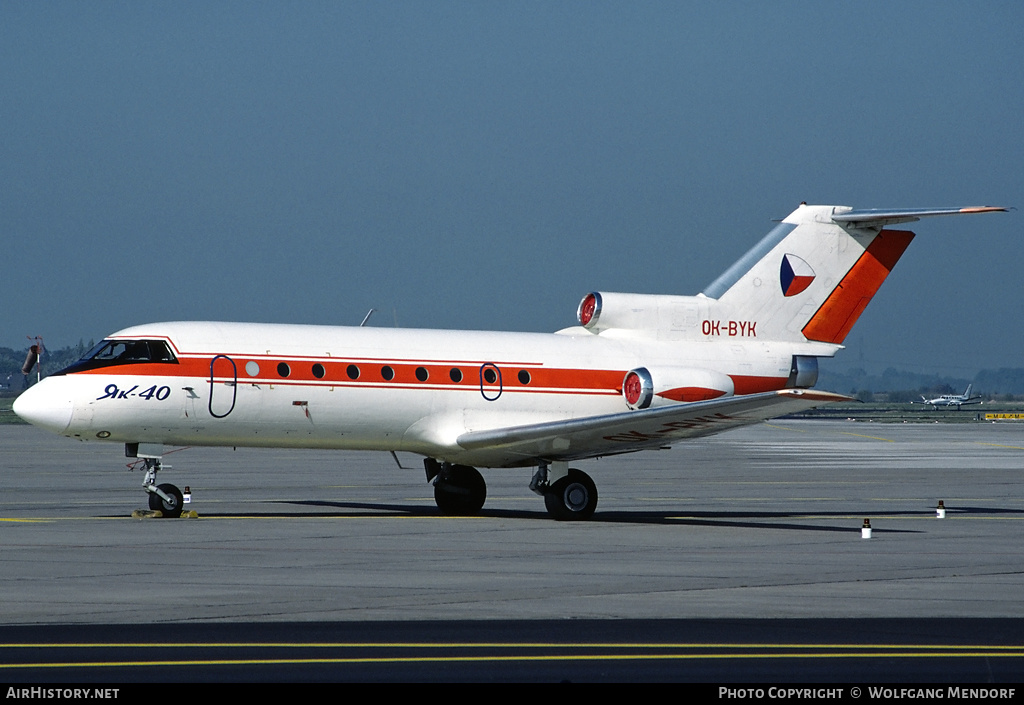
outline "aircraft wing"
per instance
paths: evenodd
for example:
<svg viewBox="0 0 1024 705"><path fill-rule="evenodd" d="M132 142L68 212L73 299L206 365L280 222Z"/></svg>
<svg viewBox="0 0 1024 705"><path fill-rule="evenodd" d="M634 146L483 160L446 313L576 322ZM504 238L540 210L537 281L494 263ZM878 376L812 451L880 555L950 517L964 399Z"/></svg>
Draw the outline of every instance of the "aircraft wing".
<svg viewBox="0 0 1024 705"><path fill-rule="evenodd" d="M918 221L922 217L993 212L1006 212L1008 208L984 206L978 207L944 208L912 209L869 209L853 210L835 213L832 217L833 221L839 223L850 223L853 227L864 228L884 227L888 225Z"/></svg>
<svg viewBox="0 0 1024 705"><path fill-rule="evenodd" d="M739 396L570 420L547 422L511 427L467 432L457 438L458 445L467 450L498 449L527 458L552 461L582 459L662 447L680 440L711 435L771 418L812 408L826 403L851 401L850 397L833 393L810 390L787 389L779 391Z"/></svg>

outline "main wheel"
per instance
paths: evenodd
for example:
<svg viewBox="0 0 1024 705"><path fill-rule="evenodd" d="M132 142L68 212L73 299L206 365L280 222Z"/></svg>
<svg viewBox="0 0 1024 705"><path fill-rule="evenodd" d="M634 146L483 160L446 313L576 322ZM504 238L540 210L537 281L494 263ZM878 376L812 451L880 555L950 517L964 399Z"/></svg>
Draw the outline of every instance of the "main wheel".
<svg viewBox="0 0 1024 705"><path fill-rule="evenodd" d="M444 515L461 516L478 514L485 502L486 496L486 484L481 474L474 467L459 465L454 465L437 477L434 484L434 495L436 504Z"/></svg>
<svg viewBox="0 0 1024 705"><path fill-rule="evenodd" d="M174 484L162 484L157 487L160 490L171 498L171 503L154 493L149 493L149 506L151 510L162 512L164 518L177 518L181 516L183 505L183 496L180 490Z"/></svg>
<svg viewBox="0 0 1024 705"><path fill-rule="evenodd" d="M544 496L546 507L552 518L561 521L584 520L589 519L596 509L598 498L596 485L587 474L577 469L570 468L567 475L554 483Z"/></svg>

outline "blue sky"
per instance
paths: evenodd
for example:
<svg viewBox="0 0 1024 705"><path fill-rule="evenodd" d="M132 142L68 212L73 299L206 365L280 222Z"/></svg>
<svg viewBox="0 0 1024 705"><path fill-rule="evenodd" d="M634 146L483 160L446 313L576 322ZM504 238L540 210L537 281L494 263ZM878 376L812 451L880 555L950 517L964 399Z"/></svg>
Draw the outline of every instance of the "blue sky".
<svg viewBox="0 0 1024 705"><path fill-rule="evenodd" d="M2 3L0 9L0 231L7 255L1 281L0 346L24 347L27 335L42 335L51 347L75 344L136 323L184 318L356 325L372 306L375 325L545 331L572 325L580 297L592 290L696 294L801 201L869 207L989 205L1024 206L1024 3L985 3L655 2L174 2ZM912 226L919 236L853 331L838 361L880 370L890 366L967 375L985 367L1024 366L1021 253L1024 212L923 221Z"/></svg>

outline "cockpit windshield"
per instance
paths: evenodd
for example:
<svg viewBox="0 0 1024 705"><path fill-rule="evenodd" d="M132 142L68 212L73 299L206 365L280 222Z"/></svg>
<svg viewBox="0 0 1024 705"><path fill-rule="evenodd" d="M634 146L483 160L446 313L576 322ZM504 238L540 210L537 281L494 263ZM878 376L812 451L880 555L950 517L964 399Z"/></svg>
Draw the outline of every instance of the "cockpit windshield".
<svg viewBox="0 0 1024 705"><path fill-rule="evenodd" d="M103 340L88 352L79 361L55 374L66 374L117 365L148 363L164 363L177 364L177 360L167 342L163 340Z"/></svg>

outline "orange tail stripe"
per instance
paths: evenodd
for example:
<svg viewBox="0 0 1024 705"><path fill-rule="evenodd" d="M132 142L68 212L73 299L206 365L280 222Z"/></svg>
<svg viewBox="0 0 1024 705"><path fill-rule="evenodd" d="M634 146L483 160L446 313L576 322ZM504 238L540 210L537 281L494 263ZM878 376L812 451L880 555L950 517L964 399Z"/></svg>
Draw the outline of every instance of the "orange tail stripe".
<svg viewBox="0 0 1024 705"><path fill-rule="evenodd" d="M882 230L802 330L807 339L817 341L838 344L842 343L846 336L910 243L914 236L913 232L894 230Z"/></svg>

